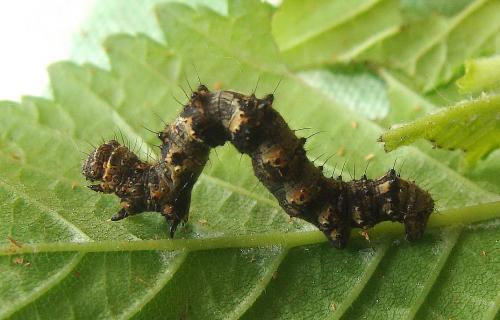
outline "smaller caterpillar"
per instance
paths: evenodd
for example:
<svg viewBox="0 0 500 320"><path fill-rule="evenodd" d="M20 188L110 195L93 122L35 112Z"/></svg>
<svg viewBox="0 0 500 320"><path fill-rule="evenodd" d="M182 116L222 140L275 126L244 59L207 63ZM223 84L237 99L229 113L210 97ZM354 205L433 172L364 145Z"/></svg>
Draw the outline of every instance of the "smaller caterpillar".
<svg viewBox="0 0 500 320"><path fill-rule="evenodd" d="M336 248L345 248L352 228L368 229L383 221L390 221L404 223L406 238L411 241L422 237L429 215L433 212L434 202L430 194L412 182L400 178L393 168L377 180L368 179L365 174L361 179L346 182L340 177L336 179L325 177L321 166L317 167L307 158L304 146L306 139L297 137L279 113L272 107L274 96L270 94L261 99L230 91L210 92L205 85L200 85L175 121L158 134L161 143L161 160L153 164L142 161L126 147L113 140L105 143L96 148L83 163L82 172L87 180L101 182L88 187L94 191L115 194L121 199L121 209L110 219L115 221L146 211L160 212L170 225L170 237L173 237L179 223L188 219L192 189L207 162L210 150L229 141L242 153L250 156L255 175L275 197L288 215L306 220L319 228Z"/></svg>

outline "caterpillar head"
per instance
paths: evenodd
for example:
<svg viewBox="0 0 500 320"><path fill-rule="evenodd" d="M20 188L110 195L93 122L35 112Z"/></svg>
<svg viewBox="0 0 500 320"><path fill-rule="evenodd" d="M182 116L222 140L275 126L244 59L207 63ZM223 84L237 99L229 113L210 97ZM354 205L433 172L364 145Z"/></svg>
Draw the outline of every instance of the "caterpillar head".
<svg viewBox="0 0 500 320"><path fill-rule="evenodd" d="M404 220L406 239L410 241L417 240L421 238L426 227L426 225L430 215L434 210L434 200L428 192L422 189L414 183L400 179L400 198L403 203L406 202L404 216Z"/></svg>
<svg viewBox="0 0 500 320"><path fill-rule="evenodd" d="M418 186L413 182L400 178L392 168L386 175L377 181L377 193L385 199L382 205L382 211L386 213L394 221L398 221L405 224L406 239L410 241L416 240L421 238L424 232L429 216L434 210L434 201L432 197L429 193Z"/></svg>
<svg viewBox="0 0 500 320"><path fill-rule="evenodd" d="M121 145L115 140L111 140L99 146L94 150L92 151L84 162L82 166L82 173L86 179L91 181L102 180L105 172L105 168L112 153Z"/></svg>

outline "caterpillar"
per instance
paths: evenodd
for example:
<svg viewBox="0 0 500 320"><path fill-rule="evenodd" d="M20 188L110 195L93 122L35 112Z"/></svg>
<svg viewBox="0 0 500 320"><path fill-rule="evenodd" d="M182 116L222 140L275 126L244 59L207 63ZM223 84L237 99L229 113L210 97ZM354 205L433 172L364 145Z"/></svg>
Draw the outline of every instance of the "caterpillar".
<svg viewBox="0 0 500 320"><path fill-rule="evenodd" d="M368 179L364 174L359 180L343 181L341 176L334 178L324 176L322 166L317 166L307 158L304 146L306 138L296 136L284 119L273 107L274 94L269 94L262 98L230 91L209 91L205 85L200 85L191 95L190 99L174 122L166 126L157 136L161 141L161 159L154 164L143 161L125 146L114 140L104 143L93 150L83 164L82 172L87 180L101 182L88 186L93 192L114 193L121 199L121 208L110 220L115 221L146 211L161 212L169 225L169 236L173 237L178 225L188 220L192 189L208 160L211 149L230 141L239 152L250 156L255 175L274 196L285 212L292 217L300 218L314 225L323 232L332 245L337 248L345 248L352 228L368 229L383 221L404 223L406 239L412 241L422 237L428 219L434 208L434 201L430 194L412 182L402 179L393 168L376 180Z"/></svg>

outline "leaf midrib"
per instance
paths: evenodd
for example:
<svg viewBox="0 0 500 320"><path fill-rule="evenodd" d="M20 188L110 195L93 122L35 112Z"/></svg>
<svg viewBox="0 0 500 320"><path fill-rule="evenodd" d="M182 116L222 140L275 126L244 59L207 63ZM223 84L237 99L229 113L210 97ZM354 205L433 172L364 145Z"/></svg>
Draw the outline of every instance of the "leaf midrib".
<svg viewBox="0 0 500 320"><path fill-rule="evenodd" d="M168 251L185 250L189 251L210 250L228 248L241 248L264 247L277 245L292 247L321 243L327 241L322 232L318 230L313 231L283 232L279 231L259 234L235 234L225 235L208 238L192 238L145 240L132 241L124 240L107 240L84 242L50 242L28 243L19 248L6 245L0 247L0 256L25 253L44 252L58 252L71 251L94 252L129 251L161 250ZM496 215L500 208L500 201L457 209L452 209L440 214L448 218L430 220L429 228L434 228L455 225L461 225L465 215L466 225L499 219ZM397 223L384 222L370 229L370 237L386 237L394 234L399 235L403 229L401 225ZM362 237L354 230L351 236L356 237ZM474 214L486 210L489 214ZM455 221L451 218L459 215L459 220Z"/></svg>

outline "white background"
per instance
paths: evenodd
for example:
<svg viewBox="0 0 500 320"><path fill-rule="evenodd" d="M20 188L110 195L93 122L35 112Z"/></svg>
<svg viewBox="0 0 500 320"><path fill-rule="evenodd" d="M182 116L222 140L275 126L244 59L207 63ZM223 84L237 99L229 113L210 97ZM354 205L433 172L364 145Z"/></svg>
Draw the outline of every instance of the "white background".
<svg viewBox="0 0 500 320"><path fill-rule="evenodd" d="M18 101L21 95L40 95L46 92L48 85L48 79L46 68L50 63L70 58L72 37L79 31L79 27L92 9L95 0L2 0L0 6L0 100L13 100Z"/></svg>

